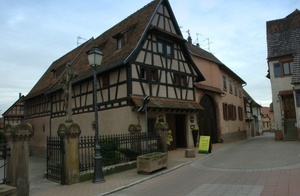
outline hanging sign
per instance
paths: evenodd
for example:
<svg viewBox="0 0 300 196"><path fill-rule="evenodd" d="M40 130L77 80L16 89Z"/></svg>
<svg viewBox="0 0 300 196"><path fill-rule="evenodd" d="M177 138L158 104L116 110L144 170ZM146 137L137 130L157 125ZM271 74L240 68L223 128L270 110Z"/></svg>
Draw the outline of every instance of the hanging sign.
<svg viewBox="0 0 300 196"><path fill-rule="evenodd" d="M199 146L198 151L198 153L207 153L209 152L210 136L200 136Z"/></svg>

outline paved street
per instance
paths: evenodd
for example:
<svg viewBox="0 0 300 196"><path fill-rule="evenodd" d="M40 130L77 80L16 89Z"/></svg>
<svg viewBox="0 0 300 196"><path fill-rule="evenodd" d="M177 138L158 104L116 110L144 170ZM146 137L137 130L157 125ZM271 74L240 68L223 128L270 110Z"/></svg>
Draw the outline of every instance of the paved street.
<svg viewBox="0 0 300 196"><path fill-rule="evenodd" d="M234 195L241 196L245 195L254 196L261 195L265 196L274 195L284 196L291 195L300 195L300 143L297 141L281 142L283 141L274 142L274 134L270 133L265 133L265 135L228 145L221 150L192 162L171 172L159 176L119 191L115 192L109 195L124 196L149 196L187 195L185 196L212 195L216 196L226 195L230 196Z"/></svg>
<svg viewBox="0 0 300 196"><path fill-rule="evenodd" d="M202 154L196 153L196 158L188 158L184 157L184 149L177 149L168 153L168 165L167 169L156 172L150 175L145 175L137 174L137 170L133 169L106 176L104 183L95 184L90 181L83 182L71 185L62 185L49 181L43 177L46 170L46 164L45 159L30 157L29 171L30 175L30 196L94 196L106 195L119 196L172 196L176 195L181 196L212 196L234 196L256 196L260 195L265 196L296 196L300 195L300 141L285 142L281 141L274 142L274 134L270 133L266 133L265 135L247 139L236 143L214 144L212 154Z"/></svg>

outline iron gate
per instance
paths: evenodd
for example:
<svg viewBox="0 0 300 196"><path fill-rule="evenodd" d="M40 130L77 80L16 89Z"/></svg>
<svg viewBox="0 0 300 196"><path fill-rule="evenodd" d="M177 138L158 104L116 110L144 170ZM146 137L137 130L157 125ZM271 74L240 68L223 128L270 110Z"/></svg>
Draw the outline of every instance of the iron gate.
<svg viewBox="0 0 300 196"><path fill-rule="evenodd" d="M10 150L11 149L7 148L7 144L5 140L4 140L0 142L0 168L1 180L0 184L6 184L8 183L6 173L6 169L7 161L6 163L7 156L10 156Z"/></svg>
<svg viewBox="0 0 300 196"><path fill-rule="evenodd" d="M65 174L64 163L64 156L65 152L64 147L64 143L63 138L57 137L47 137L47 179L61 184L64 185L66 180Z"/></svg>

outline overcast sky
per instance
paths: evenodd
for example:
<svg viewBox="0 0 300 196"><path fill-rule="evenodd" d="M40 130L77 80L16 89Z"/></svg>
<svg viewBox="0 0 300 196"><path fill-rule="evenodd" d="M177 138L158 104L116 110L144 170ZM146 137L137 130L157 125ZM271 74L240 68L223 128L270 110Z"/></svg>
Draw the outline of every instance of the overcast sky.
<svg viewBox="0 0 300 196"><path fill-rule="evenodd" d="M142 7L152 0L87 0L83 1L65 0L42 1L38 0L18 0L10 1L1 1L0 25L0 115L8 109L19 97L19 93L26 95L50 65L54 61L77 46L77 41L81 43L92 37L96 37ZM267 70L266 21L284 18L296 9L300 9L300 0L294 0L209 0L169 0L178 23L185 38L188 36L187 31L189 30L195 44L199 43L202 48L211 52L228 67L248 83L245 89L259 105L268 106L271 102L271 92L270 81L266 78ZM78 36L84 38L78 40Z"/></svg>

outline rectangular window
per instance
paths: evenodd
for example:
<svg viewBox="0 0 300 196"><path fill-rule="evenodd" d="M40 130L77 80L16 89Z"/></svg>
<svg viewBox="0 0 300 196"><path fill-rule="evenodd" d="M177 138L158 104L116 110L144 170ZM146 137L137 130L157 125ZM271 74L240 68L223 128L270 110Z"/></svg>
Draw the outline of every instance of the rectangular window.
<svg viewBox="0 0 300 196"><path fill-rule="evenodd" d="M223 118L224 120L228 120L228 105L225 103L223 103Z"/></svg>
<svg viewBox="0 0 300 196"><path fill-rule="evenodd" d="M154 81L158 81L158 71L153 69L151 71L151 80Z"/></svg>
<svg viewBox="0 0 300 196"><path fill-rule="evenodd" d="M229 77L229 91L232 95L233 92L232 81Z"/></svg>
<svg viewBox="0 0 300 196"><path fill-rule="evenodd" d="M147 79L147 70L145 68L141 68L140 70L141 74L140 72L141 76L141 78L145 80Z"/></svg>
<svg viewBox="0 0 300 196"><path fill-rule="evenodd" d="M157 43L157 51L158 53L163 55L167 57L172 57L173 55L173 48L172 43L164 40L158 40Z"/></svg>
<svg viewBox="0 0 300 196"><path fill-rule="evenodd" d="M237 85L235 81L234 83L234 93L236 97L238 93L237 90Z"/></svg>
<svg viewBox="0 0 300 196"><path fill-rule="evenodd" d="M226 91L227 91L227 77L224 75L222 75L223 85L223 90Z"/></svg>
<svg viewBox="0 0 300 196"><path fill-rule="evenodd" d="M236 106L233 105L232 107L233 109L233 114L231 119L234 120L238 119L237 118L236 112L237 114L236 110Z"/></svg>
<svg viewBox="0 0 300 196"><path fill-rule="evenodd" d="M243 121L243 111L242 107L238 106L238 117L240 121Z"/></svg>
<svg viewBox="0 0 300 196"><path fill-rule="evenodd" d="M172 53L173 49L172 51L172 45L170 43L166 43L166 54L167 56L172 57L173 55L173 51Z"/></svg>
<svg viewBox="0 0 300 196"><path fill-rule="evenodd" d="M144 68L140 68L141 79L145 80L158 81L158 70L156 69Z"/></svg>
<svg viewBox="0 0 300 196"><path fill-rule="evenodd" d="M174 84L178 86L186 87L187 85L187 77L183 75L178 74L174 74Z"/></svg>
<svg viewBox="0 0 300 196"><path fill-rule="evenodd" d="M274 69L274 77L281 77L281 66L279 62L275 63L273 63Z"/></svg>
<svg viewBox="0 0 300 196"><path fill-rule="evenodd" d="M158 41L157 45L157 49L158 53L163 54L163 43L159 41Z"/></svg>
<svg viewBox="0 0 300 196"><path fill-rule="evenodd" d="M284 62L282 63L283 69L283 75L291 75L293 70L293 62Z"/></svg>

